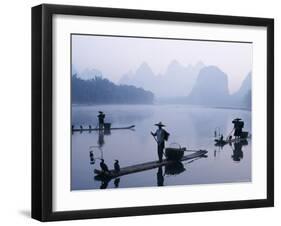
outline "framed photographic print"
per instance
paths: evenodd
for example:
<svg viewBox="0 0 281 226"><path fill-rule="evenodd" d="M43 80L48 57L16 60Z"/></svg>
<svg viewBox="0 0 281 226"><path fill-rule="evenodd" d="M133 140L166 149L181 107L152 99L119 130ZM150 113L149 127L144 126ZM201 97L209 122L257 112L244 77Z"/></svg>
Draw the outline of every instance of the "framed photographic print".
<svg viewBox="0 0 281 226"><path fill-rule="evenodd" d="M32 217L41 221L46 221L127 216L245 208L265 207L274 206L274 19L152 11L43 4L32 8Z"/></svg>

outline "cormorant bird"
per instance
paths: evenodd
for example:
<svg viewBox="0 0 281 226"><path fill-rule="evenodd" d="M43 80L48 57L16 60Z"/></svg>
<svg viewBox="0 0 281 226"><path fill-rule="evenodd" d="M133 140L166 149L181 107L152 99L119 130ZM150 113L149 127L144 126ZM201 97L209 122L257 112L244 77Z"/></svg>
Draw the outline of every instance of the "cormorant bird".
<svg viewBox="0 0 281 226"><path fill-rule="evenodd" d="M118 160L115 160L114 166L114 170L117 172L121 171L120 170L119 160L118 162Z"/></svg>
<svg viewBox="0 0 281 226"><path fill-rule="evenodd" d="M104 159L101 159L100 166L103 172L109 172L107 165L104 163Z"/></svg>

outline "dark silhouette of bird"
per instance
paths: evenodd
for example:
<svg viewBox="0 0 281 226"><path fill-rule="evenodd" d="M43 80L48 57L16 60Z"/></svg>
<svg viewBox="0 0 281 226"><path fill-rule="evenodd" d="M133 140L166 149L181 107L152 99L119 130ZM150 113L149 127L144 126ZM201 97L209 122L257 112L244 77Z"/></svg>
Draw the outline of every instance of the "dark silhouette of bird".
<svg viewBox="0 0 281 226"><path fill-rule="evenodd" d="M101 159L100 166L103 172L109 172L107 165L104 163L104 159Z"/></svg>
<svg viewBox="0 0 281 226"><path fill-rule="evenodd" d="M81 124L80 126L80 130L83 130L83 126Z"/></svg>
<svg viewBox="0 0 281 226"><path fill-rule="evenodd" d="M117 172L121 171L120 170L119 160L118 162L118 160L115 160L114 166L114 170Z"/></svg>
<svg viewBox="0 0 281 226"><path fill-rule="evenodd" d="M89 126L89 130L93 129L92 128L90 124Z"/></svg>

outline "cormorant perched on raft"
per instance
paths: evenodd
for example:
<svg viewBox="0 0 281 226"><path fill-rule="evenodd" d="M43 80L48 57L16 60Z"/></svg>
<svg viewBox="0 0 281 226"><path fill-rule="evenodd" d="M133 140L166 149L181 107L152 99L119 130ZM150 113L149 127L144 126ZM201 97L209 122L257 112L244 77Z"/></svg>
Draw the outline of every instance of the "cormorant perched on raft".
<svg viewBox="0 0 281 226"><path fill-rule="evenodd" d="M115 160L114 166L114 170L117 172L121 171L120 170L119 160L118 162L118 160Z"/></svg>
<svg viewBox="0 0 281 226"><path fill-rule="evenodd" d="M101 161L100 166L103 172L109 172L107 165L104 163L104 159L101 159Z"/></svg>

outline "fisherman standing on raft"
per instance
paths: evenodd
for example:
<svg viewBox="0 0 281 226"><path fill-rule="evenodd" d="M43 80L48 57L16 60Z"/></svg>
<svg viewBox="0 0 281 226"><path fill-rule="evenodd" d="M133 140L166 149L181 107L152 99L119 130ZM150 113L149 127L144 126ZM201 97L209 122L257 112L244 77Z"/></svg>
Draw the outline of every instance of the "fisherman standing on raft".
<svg viewBox="0 0 281 226"><path fill-rule="evenodd" d="M158 128L155 133L151 132L151 134L154 138L156 141L158 145L158 152L159 162L162 162L163 156L165 145L165 141L167 141L169 136L169 133L161 127L166 127L160 122L154 125L159 127Z"/></svg>
<svg viewBox="0 0 281 226"><path fill-rule="evenodd" d="M99 115L97 116L98 118L99 126L99 130L102 130L104 128L104 124L105 114L101 111L99 111Z"/></svg>

